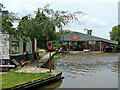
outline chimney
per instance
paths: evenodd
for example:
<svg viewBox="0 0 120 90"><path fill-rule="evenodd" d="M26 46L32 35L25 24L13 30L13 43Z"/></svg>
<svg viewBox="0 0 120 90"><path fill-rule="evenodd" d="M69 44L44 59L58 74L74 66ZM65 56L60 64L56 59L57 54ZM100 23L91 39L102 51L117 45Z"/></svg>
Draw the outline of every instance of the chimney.
<svg viewBox="0 0 120 90"><path fill-rule="evenodd" d="M84 30L84 34L87 34L88 30L86 27Z"/></svg>
<svg viewBox="0 0 120 90"><path fill-rule="evenodd" d="M85 35L86 34L92 35L92 30L88 30L86 27L84 30Z"/></svg>

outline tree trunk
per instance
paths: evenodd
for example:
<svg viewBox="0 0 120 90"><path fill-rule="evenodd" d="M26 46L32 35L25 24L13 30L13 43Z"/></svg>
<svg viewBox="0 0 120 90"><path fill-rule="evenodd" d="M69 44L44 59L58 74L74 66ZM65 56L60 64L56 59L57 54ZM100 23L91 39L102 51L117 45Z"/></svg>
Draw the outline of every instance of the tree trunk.
<svg viewBox="0 0 120 90"><path fill-rule="evenodd" d="M35 49L35 42L33 38L32 43L32 59L34 59L34 55Z"/></svg>

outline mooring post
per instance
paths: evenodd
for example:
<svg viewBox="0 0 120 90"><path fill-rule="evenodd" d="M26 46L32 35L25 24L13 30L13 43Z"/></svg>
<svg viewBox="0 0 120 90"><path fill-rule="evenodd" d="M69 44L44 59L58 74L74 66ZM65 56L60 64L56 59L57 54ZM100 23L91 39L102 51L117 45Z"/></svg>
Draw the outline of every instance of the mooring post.
<svg viewBox="0 0 120 90"><path fill-rule="evenodd" d="M101 52L101 43L103 42L100 42L100 54Z"/></svg>
<svg viewBox="0 0 120 90"><path fill-rule="evenodd" d="M61 42L60 53L61 57L62 55L62 40Z"/></svg>
<svg viewBox="0 0 120 90"><path fill-rule="evenodd" d="M49 53L49 70L51 74L51 53Z"/></svg>
<svg viewBox="0 0 120 90"><path fill-rule="evenodd" d="M1 65L3 65L3 60L1 58Z"/></svg>

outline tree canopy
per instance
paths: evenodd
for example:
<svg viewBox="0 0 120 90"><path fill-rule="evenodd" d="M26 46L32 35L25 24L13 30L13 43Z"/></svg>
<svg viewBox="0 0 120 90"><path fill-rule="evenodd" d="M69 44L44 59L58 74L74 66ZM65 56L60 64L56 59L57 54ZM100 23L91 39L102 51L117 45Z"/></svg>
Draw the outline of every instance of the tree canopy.
<svg viewBox="0 0 120 90"><path fill-rule="evenodd" d="M68 30L64 30L57 32L56 33L57 36L65 34L72 32L71 30L67 29Z"/></svg>
<svg viewBox="0 0 120 90"><path fill-rule="evenodd" d="M36 38L38 41L39 46L45 47L43 46L45 46L47 41L51 41L56 39L56 33L55 29L56 27L59 28L60 32L61 31L63 26L67 25L72 22L75 21L79 20L77 18L79 14L79 16L83 15L83 13L79 11L77 11L73 13L69 13L65 11L54 11L53 9L49 9L49 4L47 5L43 8L38 8L36 12L35 10L35 16L34 18L29 15L26 16L21 19L18 26L18 30L16 31L20 32L21 35L27 36L31 38L32 39Z"/></svg>
<svg viewBox="0 0 120 90"><path fill-rule="evenodd" d="M47 41L51 41L56 39L56 36L58 33L56 35L56 27L59 28L59 32L60 30L59 34L61 33L63 26L67 25L72 22L77 21L78 21L78 16L80 16L84 15L84 13L79 11L78 11L71 13L70 13L66 11L58 11L58 10L56 11L52 9L49 8L49 4L48 4L43 8L38 8L37 11L33 12L35 13L35 17L30 16L32 15L27 15L23 17L22 18L20 21L18 26L16 30L15 28L14 30L13 25L12 23L17 19L14 13L9 13L8 11L3 13L2 16L2 20L0 20L1 23L2 21L2 29L1 31L6 33L6 32L15 36L20 37L18 36L23 37L23 36L27 38L28 37L33 40L35 37L38 41L39 46L42 46L42 48L46 48L43 46L45 46ZM3 12L2 8L4 8L4 7L1 3L0 7L1 5L0 11L2 11ZM65 32L66 34L66 31Z"/></svg>
<svg viewBox="0 0 120 90"><path fill-rule="evenodd" d="M1 27L2 27L0 31L3 33L8 33L14 35L16 35L16 31L13 27L13 24L12 23L16 21L13 21L17 19L17 18L15 14L16 13L10 12L10 14L8 10L1 10L6 7L2 6L4 5L0 3L0 7L1 5L0 9L0 13L1 11L2 15L0 15L0 21Z"/></svg>
<svg viewBox="0 0 120 90"><path fill-rule="evenodd" d="M111 40L113 40L118 41L118 45L114 46L117 48L115 49L120 49L120 25L115 26L113 27L111 33L110 31L110 36Z"/></svg>

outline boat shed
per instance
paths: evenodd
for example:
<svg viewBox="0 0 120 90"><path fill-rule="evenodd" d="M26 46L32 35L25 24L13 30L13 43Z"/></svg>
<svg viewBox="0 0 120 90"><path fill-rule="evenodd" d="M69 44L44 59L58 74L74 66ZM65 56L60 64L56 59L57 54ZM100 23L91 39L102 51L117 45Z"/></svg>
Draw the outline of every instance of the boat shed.
<svg viewBox="0 0 120 90"><path fill-rule="evenodd" d="M57 40L60 41L61 41L61 46L64 48L66 48L70 50L70 49L75 50L83 51L84 50L97 51L101 51L99 52L106 50L104 49L108 47L114 48L114 45L119 43L116 41L114 41L106 39L91 35L87 34L85 34L78 32L70 32L72 33L68 33L57 37Z"/></svg>

